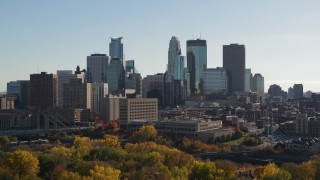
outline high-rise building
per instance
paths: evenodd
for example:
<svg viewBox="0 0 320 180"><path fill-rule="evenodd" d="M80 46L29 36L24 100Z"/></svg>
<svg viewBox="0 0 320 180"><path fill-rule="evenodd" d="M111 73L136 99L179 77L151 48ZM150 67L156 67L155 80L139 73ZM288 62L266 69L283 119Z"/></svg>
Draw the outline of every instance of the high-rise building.
<svg viewBox="0 0 320 180"><path fill-rule="evenodd" d="M87 102L89 103L89 105L91 112L99 113L100 103L100 99L107 96L108 94L108 84L106 83L87 83L87 97L89 98Z"/></svg>
<svg viewBox="0 0 320 180"><path fill-rule="evenodd" d="M282 89L279 85L274 84L270 86L268 90L268 93L271 98L274 97L280 96L284 99L287 99L287 93L284 91Z"/></svg>
<svg viewBox="0 0 320 180"><path fill-rule="evenodd" d="M290 87L288 89L288 99L292 99L293 97L293 89L294 88Z"/></svg>
<svg viewBox="0 0 320 180"><path fill-rule="evenodd" d="M174 67L175 61L177 56L181 55L181 51L180 42L177 37L173 36L170 41L169 46L168 54L168 58L167 73L172 74L174 74Z"/></svg>
<svg viewBox="0 0 320 180"><path fill-rule="evenodd" d="M251 69L245 69L245 90L243 91L248 92L250 92L251 88L251 82L252 76Z"/></svg>
<svg viewBox="0 0 320 180"><path fill-rule="evenodd" d="M110 63L107 69L107 81L109 88L109 92L112 93L123 93L125 86L125 71L120 59L121 58L113 58Z"/></svg>
<svg viewBox="0 0 320 180"><path fill-rule="evenodd" d="M175 60L174 67L174 105L179 105L183 104L186 98L186 97L190 95L190 76L188 72L186 59L185 56L178 55Z"/></svg>
<svg viewBox="0 0 320 180"><path fill-rule="evenodd" d="M90 109L90 105L89 103L90 97L88 96L87 89L87 84L82 82L84 81L81 79L74 78L69 80L69 82L64 84L63 89L64 94L63 99L63 108L66 109Z"/></svg>
<svg viewBox="0 0 320 180"><path fill-rule="evenodd" d="M228 78L226 70L222 68L209 68L202 72L201 77L201 93L204 95L208 95L216 93L226 93L228 89Z"/></svg>
<svg viewBox="0 0 320 180"><path fill-rule="evenodd" d="M229 84L228 88L230 93L235 92L244 92L245 88L245 46L243 45L235 44L231 44L229 45L224 45L223 48L223 66L227 71L229 79Z"/></svg>
<svg viewBox="0 0 320 180"><path fill-rule="evenodd" d="M135 94L142 94L142 79L141 74L137 73L134 73L130 74L126 77L125 82L125 89L133 89L135 90Z"/></svg>
<svg viewBox="0 0 320 180"><path fill-rule="evenodd" d="M53 108L57 107L57 76L53 74L48 74L45 72L41 72L41 74L31 74L30 77L30 106L40 108Z"/></svg>
<svg viewBox="0 0 320 180"><path fill-rule="evenodd" d="M303 85L301 84L294 84L293 89L293 98L294 98L298 99L303 98Z"/></svg>
<svg viewBox="0 0 320 180"><path fill-rule="evenodd" d="M22 80L24 81L20 81L20 90L19 103L19 107L22 108L26 108L24 107L29 106L30 100L30 80Z"/></svg>
<svg viewBox="0 0 320 180"><path fill-rule="evenodd" d="M191 94L201 93L200 92L200 78L201 74L207 67L207 49L206 40L202 40L199 39L195 40L188 40L187 43L187 63L188 71L190 75L190 86Z"/></svg>
<svg viewBox="0 0 320 180"><path fill-rule="evenodd" d="M114 58L119 58L122 64L123 64L124 60L123 53L123 44L121 43L121 39L124 37L114 37L116 38L111 37L111 41L109 45L109 54L112 60Z"/></svg>
<svg viewBox="0 0 320 180"><path fill-rule="evenodd" d="M164 105L165 87L164 78L165 78L165 74L161 73L158 73L154 75L146 75L148 76L143 79L143 97L148 98L158 98L159 107Z"/></svg>
<svg viewBox="0 0 320 180"><path fill-rule="evenodd" d="M109 61L109 57L105 54L91 54L91 56L87 56L87 73L86 77L87 79L87 83L106 83L107 78L106 76L106 72L108 67Z"/></svg>
<svg viewBox="0 0 320 180"><path fill-rule="evenodd" d="M82 83L84 83L84 78L83 74L73 74L72 70L58 70L57 73L57 79L58 89L57 93L58 99L58 106L59 108L63 108L63 101L64 93L63 86L67 83L69 83L71 79L77 79L77 78L81 79Z"/></svg>
<svg viewBox="0 0 320 180"><path fill-rule="evenodd" d="M175 107L173 106L175 105L174 102L175 97L174 90L174 79L173 75L169 73L165 73L164 80L164 97L165 103L164 101L165 106Z"/></svg>
<svg viewBox="0 0 320 180"><path fill-rule="evenodd" d="M9 97L15 101L14 103L16 107L20 108L24 108L24 107L29 105L30 91L30 81L26 80L19 80L17 81L11 81L7 83L7 97Z"/></svg>
<svg viewBox="0 0 320 180"><path fill-rule="evenodd" d="M260 74L256 74L252 77L251 86L251 91L253 92L264 93L264 77Z"/></svg>
<svg viewBox="0 0 320 180"><path fill-rule="evenodd" d="M131 73L137 73L135 67L135 61L133 60L128 60L126 61L125 62L125 70L126 74Z"/></svg>

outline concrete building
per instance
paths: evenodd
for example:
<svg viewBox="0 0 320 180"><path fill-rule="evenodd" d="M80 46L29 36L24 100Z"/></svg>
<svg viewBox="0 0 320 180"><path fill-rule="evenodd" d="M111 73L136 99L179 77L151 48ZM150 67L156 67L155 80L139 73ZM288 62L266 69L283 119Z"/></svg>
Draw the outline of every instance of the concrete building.
<svg viewBox="0 0 320 180"><path fill-rule="evenodd" d="M154 98L132 98L130 99L120 99L120 118L119 122L120 124L120 128L127 129L129 123L133 121L141 120L150 121L157 121L158 119L158 99Z"/></svg>
<svg viewBox="0 0 320 180"><path fill-rule="evenodd" d="M106 73L109 63L109 57L105 54L91 54L91 56L87 56L87 71L86 73L87 83L106 83L107 81Z"/></svg>
<svg viewBox="0 0 320 180"><path fill-rule="evenodd" d="M271 84L268 90L268 93L270 97L270 98L275 97L281 97L285 99L286 99L286 95L284 94L286 94L279 85L273 84L272 86Z"/></svg>
<svg viewBox="0 0 320 180"><path fill-rule="evenodd" d="M82 82L84 81L81 79L71 79L69 82L69 83L64 84L63 89L64 94L63 99L63 109L90 109L89 99L87 92L87 84Z"/></svg>
<svg viewBox="0 0 320 180"><path fill-rule="evenodd" d="M126 98L119 95L120 96L112 95L111 94L106 97L102 98L100 101L100 118L104 121L106 122L119 119L120 115L120 100Z"/></svg>
<svg viewBox="0 0 320 180"><path fill-rule="evenodd" d="M143 97L146 98L157 98L158 100L159 106L163 106L164 104L165 83L164 82L165 75L162 73L157 73L159 74L151 75L146 75L148 76L143 79Z"/></svg>
<svg viewBox="0 0 320 180"><path fill-rule="evenodd" d="M99 113L100 105L100 100L108 95L108 84L106 83L87 83L87 98L88 98L87 102L90 108L88 108L92 111L90 112Z"/></svg>
<svg viewBox="0 0 320 180"><path fill-rule="evenodd" d="M230 93L235 92L244 92L245 90L245 46L243 45L235 44L232 44L228 45L223 45L223 66L227 71L229 79L229 84L228 89Z"/></svg>
<svg viewBox="0 0 320 180"><path fill-rule="evenodd" d="M64 93L63 86L67 83L69 83L71 79L81 79L82 83L84 83L84 75L80 74L73 74L72 70L58 70L57 73L57 81L58 89L57 93L58 99L58 106L59 108L63 108L64 107L63 104Z"/></svg>
<svg viewBox="0 0 320 180"><path fill-rule="evenodd" d="M207 49L206 40L202 40L199 39L195 40L188 40L187 43L187 63L188 71L190 75L190 90L191 94L195 94L200 93L200 78L201 74L207 67Z"/></svg>
<svg viewBox="0 0 320 180"><path fill-rule="evenodd" d="M294 88L290 87L288 89L288 99L292 99L294 97L293 94L293 89Z"/></svg>
<svg viewBox="0 0 320 180"><path fill-rule="evenodd" d="M260 74L256 74L252 77L251 86L251 91L253 92L264 93L264 77Z"/></svg>
<svg viewBox="0 0 320 180"><path fill-rule="evenodd" d="M3 96L4 97L0 97L1 107L0 105L1 110L6 110L15 109L14 98L15 97L11 97Z"/></svg>
<svg viewBox="0 0 320 180"><path fill-rule="evenodd" d="M121 41L121 39L124 37L111 37L111 42L109 44L109 54L112 60L114 58L119 58L122 64L123 64L124 60L123 49L123 45Z"/></svg>
<svg viewBox="0 0 320 180"><path fill-rule="evenodd" d="M201 75L201 94L204 95L210 95L216 93L224 93L228 92L228 80L227 71L223 68L211 68L203 71Z"/></svg>
<svg viewBox="0 0 320 180"><path fill-rule="evenodd" d="M30 106L44 109L47 108L53 108L57 107L57 76L53 74L48 74L45 72L41 72L41 74L31 74L30 77Z"/></svg>
<svg viewBox="0 0 320 180"><path fill-rule="evenodd" d="M181 55L181 51L180 42L177 37L173 36L170 41L169 45L168 54L168 58L167 73L174 75L175 63L177 56Z"/></svg>

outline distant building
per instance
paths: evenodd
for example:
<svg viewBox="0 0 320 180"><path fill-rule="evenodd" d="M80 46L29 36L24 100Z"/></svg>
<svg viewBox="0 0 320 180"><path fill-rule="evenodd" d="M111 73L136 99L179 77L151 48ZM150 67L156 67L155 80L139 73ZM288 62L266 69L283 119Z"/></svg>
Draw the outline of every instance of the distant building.
<svg viewBox="0 0 320 180"><path fill-rule="evenodd" d="M293 98L298 99L303 98L303 85L301 84L294 84L293 89Z"/></svg>
<svg viewBox="0 0 320 180"><path fill-rule="evenodd" d="M116 38L111 37L111 42L109 44L109 54L112 60L114 58L119 58L123 66L124 59L123 50L123 45L121 41L121 39L124 37L114 37Z"/></svg>
<svg viewBox="0 0 320 180"><path fill-rule="evenodd" d="M41 74L31 74L30 77L30 106L40 108L53 108L57 107L57 76L52 74L48 74L45 72L41 72Z"/></svg>
<svg viewBox="0 0 320 180"><path fill-rule="evenodd" d="M125 97L113 95L108 95L100 100L100 113L99 113L102 120L106 122L119 119L120 115L120 99L125 99Z"/></svg>
<svg viewBox="0 0 320 180"><path fill-rule="evenodd" d="M229 84L228 89L230 93L235 92L244 92L245 90L245 45L231 44L229 45L223 45L223 66L227 71L229 79Z"/></svg>
<svg viewBox="0 0 320 180"><path fill-rule="evenodd" d="M30 81L28 80L20 80L16 81L11 81L7 83L7 97L9 97L13 98L15 102L15 106L19 108L24 108L29 105L30 97Z"/></svg>
<svg viewBox="0 0 320 180"><path fill-rule="evenodd" d="M123 65L121 62L122 61L118 58L113 58L110 63L107 69L107 81L109 88L109 92L112 93L120 93L124 91L125 85L125 73Z"/></svg>
<svg viewBox="0 0 320 180"><path fill-rule="evenodd" d="M256 74L252 77L251 86L251 91L253 92L264 93L264 77L260 74Z"/></svg>
<svg viewBox="0 0 320 180"><path fill-rule="evenodd" d="M294 88L290 87L288 89L288 99L292 99L293 97L293 89Z"/></svg>
<svg viewBox="0 0 320 180"><path fill-rule="evenodd" d="M87 80L87 83L106 83L107 81L106 72L108 67L109 61L110 61L108 56L105 54L91 54L91 56L87 56L87 72L86 76Z"/></svg>
<svg viewBox="0 0 320 180"><path fill-rule="evenodd" d="M226 70L223 68L211 68L203 71L201 75L201 93L204 95L210 95L216 93L224 93L228 92L228 78Z"/></svg>
<svg viewBox="0 0 320 180"><path fill-rule="evenodd" d="M187 63L188 71L190 75L190 90L191 94L195 94L200 93L200 78L201 74L207 67L207 47L206 40L202 40L199 39L195 40L188 40L187 43Z"/></svg>
<svg viewBox="0 0 320 180"><path fill-rule="evenodd" d="M173 71L174 79L174 105L179 105L183 104L186 98L186 97L190 95L190 75L188 72L187 66L187 62L185 56L182 56L178 55L175 60L174 67L174 73Z"/></svg>
<svg viewBox="0 0 320 180"><path fill-rule="evenodd" d="M15 109L14 98L12 97L2 96L1 98L0 96L0 100L1 106L0 105L1 110L6 110Z"/></svg>
<svg viewBox="0 0 320 180"><path fill-rule="evenodd" d="M180 42L177 37L173 36L170 41L169 45L168 54L168 59L167 72L168 74L172 74L173 76L174 72L175 63L177 56L181 55L181 51Z"/></svg>
<svg viewBox="0 0 320 180"><path fill-rule="evenodd" d="M133 121L141 120L150 121L157 121L158 119L158 103L156 98L133 98L129 99L120 99L120 128L127 129L129 123Z"/></svg>
<svg viewBox="0 0 320 180"><path fill-rule="evenodd" d="M284 91L282 89L279 85L274 84L270 86L268 90L268 95L269 93L270 98L275 97L280 97L284 99L287 99L287 93Z"/></svg>
<svg viewBox="0 0 320 180"><path fill-rule="evenodd" d="M87 83L87 96L89 99L89 105L91 112L98 113L99 113L100 107L100 100L108 95L108 84L106 83Z"/></svg>
<svg viewBox="0 0 320 180"><path fill-rule="evenodd" d="M87 93L87 84L82 82L84 81L81 79L71 79L68 83L64 84L63 89L64 94L63 99L63 108L66 109L90 109L90 105L89 102L90 98Z"/></svg>
<svg viewBox="0 0 320 180"><path fill-rule="evenodd" d="M163 73L157 73L159 74L151 75L146 75L148 76L143 79L143 97L148 98L157 98L158 100L159 106L163 106L164 104L165 88L165 84L164 80L165 76Z"/></svg>
<svg viewBox="0 0 320 180"><path fill-rule="evenodd" d="M250 92L251 90L251 82L252 76L251 69L245 69L245 88L244 92Z"/></svg>

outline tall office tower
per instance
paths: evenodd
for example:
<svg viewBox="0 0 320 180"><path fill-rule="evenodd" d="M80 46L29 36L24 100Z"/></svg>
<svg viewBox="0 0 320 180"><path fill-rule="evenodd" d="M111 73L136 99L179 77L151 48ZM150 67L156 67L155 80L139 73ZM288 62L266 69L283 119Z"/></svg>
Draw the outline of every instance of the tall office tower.
<svg viewBox="0 0 320 180"><path fill-rule="evenodd" d="M226 70L223 68L209 68L202 72L201 77L201 94L205 95L209 95L217 93L226 93L228 90L228 78Z"/></svg>
<svg viewBox="0 0 320 180"><path fill-rule="evenodd" d="M30 77L30 106L40 108L53 108L57 107L57 76L52 74L48 74L45 72L41 72L41 74L31 74Z"/></svg>
<svg viewBox="0 0 320 180"><path fill-rule="evenodd" d="M287 93L283 91L281 87L278 85L274 84L270 86L268 90L268 93L271 98L276 96L280 96L285 99L287 98Z"/></svg>
<svg viewBox="0 0 320 180"><path fill-rule="evenodd" d="M100 100L108 95L108 84L106 83L87 83L86 90L87 88L87 102L90 110L95 113L99 113L100 104Z"/></svg>
<svg viewBox="0 0 320 180"><path fill-rule="evenodd" d="M82 82L84 81L81 79L73 78L75 79L70 79L70 81L69 82L64 84L63 89L64 94L63 99L63 108L66 109L90 109L89 102L90 99L87 93L87 84Z"/></svg>
<svg viewBox="0 0 320 180"><path fill-rule="evenodd" d="M190 79L187 67L187 64L185 56L178 55L175 60L174 67L174 74L173 72L174 78L174 99L175 97L174 104L177 105L181 105L185 101L186 97L190 95Z"/></svg>
<svg viewBox="0 0 320 180"><path fill-rule="evenodd" d="M19 106L20 96L20 88L21 90L20 84L21 86L20 81L11 81L7 83L7 92L6 97L10 98L12 101L12 98L15 102L14 101L15 106Z"/></svg>
<svg viewBox="0 0 320 180"><path fill-rule="evenodd" d="M165 75L162 73L157 73L159 74L151 75L146 75L148 76L143 79L143 97L148 98L158 98L158 102L161 107L164 105L164 97L165 85L164 81Z"/></svg>
<svg viewBox="0 0 320 180"><path fill-rule="evenodd" d="M224 45L223 48L223 66L227 71L229 78L229 93L237 92L244 92L245 88L245 45L231 44L229 45Z"/></svg>
<svg viewBox="0 0 320 180"><path fill-rule="evenodd" d="M174 106L174 101L175 97L174 90L174 80L173 75L169 73L165 73L164 76L164 97L165 103L164 101L165 106L175 107Z"/></svg>
<svg viewBox="0 0 320 180"><path fill-rule="evenodd" d="M126 61L125 62L125 69L126 75L132 73L137 73L135 67L135 61L133 60L128 60Z"/></svg>
<svg viewBox="0 0 320 180"><path fill-rule="evenodd" d="M125 89L133 89L135 90L135 94L142 94L142 79L141 74L137 73L133 73L126 76L125 83Z"/></svg>
<svg viewBox="0 0 320 180"><path fill-rule="evenodd" d="M180 42L177 37L173 36L170 41L169 45L168 54L168 59L167 72L170 74L174 74L174 64L177 56L181 55L181 51Z"/></svg>
<svg viewBox="0 0 320 180"><path fill-rule="evenodd" d="M123 44L121 43L121 39L124 37L114 37L116 38L111 37L111 41L109 45L109 54L112 60L114 58L119 58L119 60L120 58L122 65L124 61L123 52Z"/></svg>
<svg viewBox="0 0 320 180"><path fill-rule="evenodd" d="M112 93L123 93L125 86L125 73L124 68L121 62L120 58L113 58L110 63L107 69L107 81L109 88L109 92Z"/></svg>
<svg viewBox="0 0 320 180"><path fill-rule="evenodd" d="M290 87L288 89L288 99L292 99L293 97L293 89L294 88Z"/></svg>
<svg viewBox="0 0 320 180"><path fill-rule="evenodd" d="M201 93L200 92L200 78L201 74L207 67L207 49L206 40L202 40L199 39L195 40L188 40L187 43L187 63L188 71L190 75L190 88L191 94Z"/></svg>
<svg viewBox="0 0 320 180"><path fill-rule="evenodd" d="M250 92L251 88L251 82L252 76L251 69L245 69L245 88L244 92Z"/></svg>
<svg viewBox="0 0 320 180"><path fill-rule="evenodd" d="M20 82L20 90L19 103L19 107L22 108L26 108L24 107L29 106L30 100L30 80L23 80L21 81Z"/></svg>
<svg viewBox="0 0 320 180"><path fill-rule="evenodd" d="M251 84L251 91L253 92L264 93L264 77L260 74L256 74L252 77Z"/></svg>
<svg viewBox="0 0 320 180"><path fill-rule="evenodd" d="M106 71L108 67L109 61L109 57L105 54L91 54L91 56L87 56L87 73L86 77L87 79L87 83L105 83L106 81Z"/></svg>
<svg viewBox="0 0 320 180"><path fill-rule="evenodd" d="M293 89L293 98L294 98L298 99L303 98L303 85L301 84L294 84Z"/></svg>
<svg viewBox="0 0 320 180"><path fill-rule="evenodd" d="M72 70L57 70L57 82L58 88L57 86L58 92L57 90L58 102L58 106L59 108L63 108L63 96L64 98L63 88L64 84L69 83L71 79L72 79L76 78L76 74L74 74L73 75Z"/></svg>

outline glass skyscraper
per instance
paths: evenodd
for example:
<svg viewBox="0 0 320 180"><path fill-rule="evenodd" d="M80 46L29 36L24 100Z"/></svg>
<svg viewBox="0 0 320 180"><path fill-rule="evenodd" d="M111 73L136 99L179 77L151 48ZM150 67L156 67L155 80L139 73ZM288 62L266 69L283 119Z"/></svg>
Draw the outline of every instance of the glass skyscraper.
<svg viewBox="0 0 320 180"><path fill-rule="evenodd" d="M209 95L215 93L220 93L227 92L228 88L228 79L226 70L222 68L209 68L211 69L206 69L206 70L202 72L201 79L201 93L204 95Z"/></svg>
<svg viewBox="0 0 320 180"><path fill-rule="evenodd" d="M110 63L107 69L107 81L110 93L121 92L121 94L124 90L125 86L125 71L122 63L121 62L120 58L113 58Z"/></svg>
<svg viewBox="0 0 320 180"><path fill-rule="evenodd" d="M168 56L168 63L167 72L170 74L174 74L174 67L175 61L177 56L181 55L181 51L180 42L177 37L173 36L170 41L169 45Z"/></svg>
<svg viewBox="0 0 320 180"><path fill-rule="evenodd" d="M111 37L111 41L109 45L109 54L111 57L111 59L115 58L119 58L119 60L120 58L122 65L124 60L123 53L123 44L121 43L121 39L124 37L117 37L115 38Z"/></svg>
<svg viewBox="0 0 320 180"><path fill-rule="evenodd" d="M91 56L87 56L87 76L86 76L88 84L89 83L102 83L106 82L106 72L109 62L109 57L105 54L92 54Z"/></svg>
<svg viewBox="0 0 320 180"><path fill-rule="evenodd" d="M196 40L188 40L187 43L187 65L190 76L190 86L191 94L201 93L200 92L200 78L201 74L207 67L207 49L206 40L202 40L198 39Z"/></svg>

